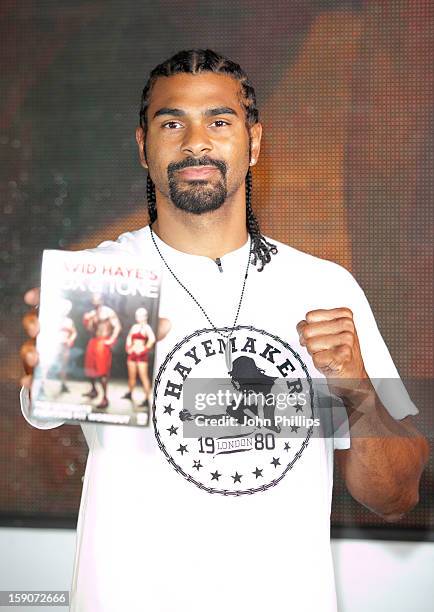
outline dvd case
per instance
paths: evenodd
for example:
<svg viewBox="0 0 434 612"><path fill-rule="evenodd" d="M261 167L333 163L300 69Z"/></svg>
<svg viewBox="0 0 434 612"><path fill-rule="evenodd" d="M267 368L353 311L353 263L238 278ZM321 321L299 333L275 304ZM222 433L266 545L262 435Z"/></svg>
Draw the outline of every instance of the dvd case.
<svg viewBox="0 0 434 612"><path fill-rule="evenodd" d="M31 395L31 415L38 420L59 420L72 423L95 422L139 426L147 426L149 422L149 411L152 404L152 386L161 278L161 268L155 259L149 265L128 254L107 254L96 251L76 251L44 250L42 259L40 307L39 311L40 329L36 345L39 355L39 363L35 369Z"/></svg>

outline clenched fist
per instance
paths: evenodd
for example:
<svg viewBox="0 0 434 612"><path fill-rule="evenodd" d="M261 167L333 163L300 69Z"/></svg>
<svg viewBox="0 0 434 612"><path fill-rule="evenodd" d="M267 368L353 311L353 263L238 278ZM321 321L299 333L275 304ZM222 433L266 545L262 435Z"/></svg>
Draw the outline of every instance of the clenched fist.
<svg viewBox="0 0 434 612"><path fill-rule="evenodd" d="M300 345L305 346L312 358L315 367L329 379L351 379L355 382L365 379L369 379L364 366L358 338L353 319L353 312L347 307L313 310L305 314L306 319L299 322L296 327L300 340Z"/></svg>

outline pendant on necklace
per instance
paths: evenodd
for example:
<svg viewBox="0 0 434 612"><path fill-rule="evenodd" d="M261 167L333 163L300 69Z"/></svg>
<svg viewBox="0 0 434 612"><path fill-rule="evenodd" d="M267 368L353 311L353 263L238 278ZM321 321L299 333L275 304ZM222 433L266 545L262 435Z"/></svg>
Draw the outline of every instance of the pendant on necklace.
<svg viewBox="0 0 434 612"><path fill-rule="evenodd" d="M226 366L229 374L230 371L231 373L232 367L232 352L231 347L230 338L228 338L226 343L225 350L225 356Z"/></svg>

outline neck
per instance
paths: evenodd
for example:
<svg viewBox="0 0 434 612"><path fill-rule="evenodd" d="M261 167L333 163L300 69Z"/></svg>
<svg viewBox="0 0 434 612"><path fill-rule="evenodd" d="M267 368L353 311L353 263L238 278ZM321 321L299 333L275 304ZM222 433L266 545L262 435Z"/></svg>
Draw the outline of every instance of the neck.
<svg viewBox="0 0 434 612"><path fill-rule="evenodd" d="M159 238L167 244L180 251L191 254L205 256L215 259L241 247L246 243L248 236L246 225L246 211L244 191L244 185L239 195L234 201L227 200L218 210L200 215L196 215L175 209L171 202L157 200L158 217L152 228Z"/></svg>

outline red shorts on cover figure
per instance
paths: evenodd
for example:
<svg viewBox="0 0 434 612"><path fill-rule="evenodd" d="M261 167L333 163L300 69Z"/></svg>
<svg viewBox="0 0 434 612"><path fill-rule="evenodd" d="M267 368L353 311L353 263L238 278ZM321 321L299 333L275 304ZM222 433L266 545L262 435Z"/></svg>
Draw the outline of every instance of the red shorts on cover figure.
<svg viewBox="0 0 434 612"><path fill-rule="evenodd" d="M149 350L147 349L139 353L130 353L127 358L127 361L138 362L145 362L147 363L149 359Z"/></svg>
<svg viewBox="0 0 434 612"><path fill-rule="evenodd" d="M90 339L86 348L85 361L85 374L90 378L96 378L109 375L112 363L112 356L111 347L106 344L106 342L109 338L109 336L98 336Z"/></svg>

